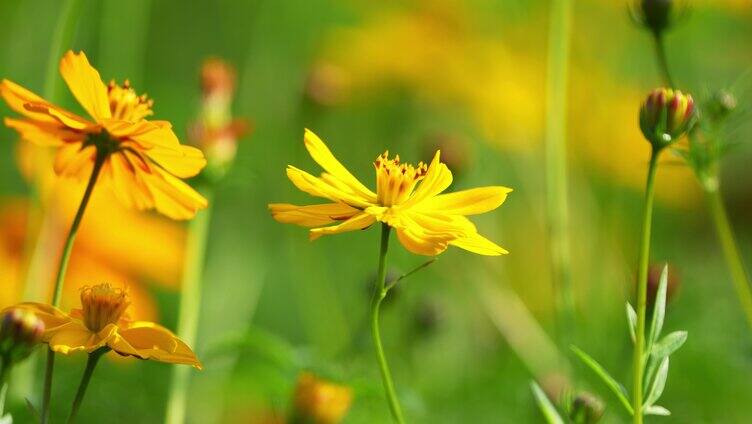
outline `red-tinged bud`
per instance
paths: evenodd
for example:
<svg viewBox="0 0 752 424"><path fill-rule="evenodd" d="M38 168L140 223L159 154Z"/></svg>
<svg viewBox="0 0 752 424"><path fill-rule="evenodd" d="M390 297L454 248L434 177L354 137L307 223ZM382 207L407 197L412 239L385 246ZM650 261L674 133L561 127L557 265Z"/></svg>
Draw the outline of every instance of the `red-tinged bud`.
<svg viewBox="0 0 752 424"><path fill-rule="evenodd" d="M0 317L0 358L2 358L3 366L10 366L15 363L24 360L40 342L45 329L44 324L33 312L20 308L12 308L4 311Z"/></svg>
<svg viewBox="0 0 752 424"><path fill-rule="evenodd" d="M695 121L695 104L693 98L689 95L685 95L681 91L664 88L652 90L643 104L640 111L640 127L644 136L657 150L673 143L690 130Z"/></svg>
<svg viewBox="0 0 752 424"><path fill-rule="evenodd" d="M209 58L202 64L200 77L202 92L205 97L221 96L231 98L235 90L236 78L236 72L234 68L223 60L216 58Z"/></svg>

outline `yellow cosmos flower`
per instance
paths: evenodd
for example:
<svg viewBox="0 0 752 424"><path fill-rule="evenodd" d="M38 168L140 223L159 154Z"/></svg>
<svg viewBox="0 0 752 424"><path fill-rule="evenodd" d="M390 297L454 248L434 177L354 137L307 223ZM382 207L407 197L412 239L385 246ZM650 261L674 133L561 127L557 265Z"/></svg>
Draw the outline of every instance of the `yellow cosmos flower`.
<svg viewBox="0 0 752 424"><path fill-rule="evenodd" d="M54 307L47 304L27 302L11 307L32 311L44 322L45 326L42 342L48 344L51 350L64 354L81 351L91 353L101 348L106 347L123 356L130 356L170 363L191 365L201 370L201 364L189 346L174 335L170 330L151 322L130 320L126 311L130 305L130 298L127 290L113 287L107 283L83 288L80 293L82 308L72 310L70 314L66 314Z"/></svg>
<svg viewBox="0 0 752 424"><path fill-rule="evenodd" d="M466 216L487 212L501 206L511 189L499 186L477 188L448 194L441 194L452 182L452 173L441 160L438 150L429 166L421 163L416 166L400 163L399 155L390 160L387 152L379 156L374 163L377 183L376 193L364 186L335 158L328 148L313 132L306 130L304 138L306 148L313 158L326 172L317 177L292 166L287 168L287 175L296 187L311 195L328 199L334 203L304 206L288 204L269 204L270 211L276 221L311 227L310 236L312 240L321 236L363 229L378 221L386 224L395 229L400 242L411 252L422 255L438 255L451 245L482 255L500 255L509 252L479 234L475 226ZM325 226L338 221L337 225Z"/></svg>
<svg viewBox="0 0 752 424"><path fill-rule="evenodd" d="M5 118L5 124L19 133L23 139L39 145L58 148L53 168L58 175L86 178L91 174L96 160L103 160L101 177L110 183L119 199L127 205L141 210L154 209L167 216L176 219L188 219L195 215L196 211L206 207L207 201L179 178L193 177L207 164L201 151L195 148L181 145L169 122L145 120L152 114L152 102L144 95L138 96L128 82L122 85L112 82L108 85L104 84L97 70L91 66L85 54L68 51L60 62L60 71L72 94L92 119L83 118L49 102L8 79L0 82L0 93L10 108L22 115L25 119Z"/></svg>

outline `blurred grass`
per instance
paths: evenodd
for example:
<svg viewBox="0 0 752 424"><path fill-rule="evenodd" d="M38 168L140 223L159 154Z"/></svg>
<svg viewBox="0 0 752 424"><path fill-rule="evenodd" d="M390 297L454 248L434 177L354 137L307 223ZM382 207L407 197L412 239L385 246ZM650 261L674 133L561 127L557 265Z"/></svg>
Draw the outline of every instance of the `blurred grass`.
<svg viewBox="0 0 752 424"><path fill-rule="evenodd" d="M237 113L255 122L254 136L242 142L236 166L217 192L208 259L198 353L205 356L229 338L263 334L296 359L280 366L247 343L206 361L206 371L194 374L189 422L226 422L268 408L286 411L298 368L306 367L354 387L356 398L347 423L387 422L388 418L363 321L368 303L368 281L376 266L378 231L370 230L309 242L305 230L272 222L265 207L269 201L308 201L289 184L283 172L287 163L315 171L302 145L303 127L315 129L345 165L364 181L371 181L371 161L386 148L410 161L425 160L421 143L434 132L456 135L473 147L472 163L455 181L454 189L501 183L516 189L502 209L476 220L481 230L513 253L506 257L488 260L451 249L435 264L406 281L399 297L383 310L385 347L407 415L414 422L542 422L527 385L531 376L482 311L472 280L489 278L516 291L547 330L552 328L552 304L542 211L544 187L539 139L525 139L526 150L504 150L505 131L491 135L479 127L465 103L433 100L424 91L443 89L436 83L379 82L375 90L354 91L349 101L325 107L304 97L311 66L330 50L341 28L363 29L384 13L411 16L417 10L456 11L459 35L503 45L539 73L544 60L546 2L487 0L376 4L330 0L246 1L156 1L87 2L71 49L84 49L105 80L127 78L155 99L156 118L171 120L181 135L197 111L197 69L205 56L219 55L238 65L240 78ZM682 274L682 288L670 305L666 330L687 329L690 341L673 359L664 405L675 413L664 422L748 422L752 409L752 346L704 210L696 203L669 203L662 204L655 218L653 260L671 262ZM572 159L573 277L579 305L580 345L622 380L627 379L630 350L622 309L634 279L640 203L639 189L610 174L609 163L623 161L640 176L648 158L605 156L599 165L575 148ZM620 2L576 1L573 58L584 85L575 86L573 103L590 105L592 97L607 98L613 85L640 93L654 86L657 76L647 36L632 28ZM680 82L697 91L732 82L752 64L750 10L727 8L722 2L698 6L692 17L668 36L669 58ZM98 422L103 417L128 417L129 422L161 422L170 370L164 364L133 361L105 361L94 376L80 422ZM0 1L0 74L41 92L57 1ZM613 143L606 125L589 121L592 116L609 116L615 128L629 128L636 123L636 103L630 116L611 115L611 98L570 115L573 136L583 146ZM8 198L29 193L14 161L15 136L5 127L0 132L0 194ZM66 412L85 360L76 355L59 363L54 395L54 414L59 420ZM729 162L729 192L742 199L750 195L747 144ZM163 324L174 329L177 297L175 292L153 288ZM416 316L427 301L440 311L437 327L427 333L416 324ZM396 270L406 271L422 262L393 243L390 262ZM752 241L748 219L736 222L746 263L752 265ZM607 394L586 370L577 367L577 386ZM609 405L606 422L624 422L613 399L605 397ZM668 165L659 171L659 181L679 171ZM23 404L14 404L19 423L27 420ZM748 207L742 201L731 213L736 218ZM395 55L411 46L387 45ZM502 63L514 75L516 62ZM528 134L542 134L541 128L529 128ZM68 94L64 103L77 110ZM505 91L493 92L504 103Z"/></svg>

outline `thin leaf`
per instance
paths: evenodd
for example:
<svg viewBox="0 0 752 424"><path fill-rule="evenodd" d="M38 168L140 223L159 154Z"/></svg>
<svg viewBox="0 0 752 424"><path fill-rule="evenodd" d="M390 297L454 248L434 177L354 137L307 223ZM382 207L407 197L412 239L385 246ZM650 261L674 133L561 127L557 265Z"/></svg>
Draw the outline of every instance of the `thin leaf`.
<svg viewBox="0 0 752 424"><path fill-rule="evenodd" d="M548 424L564 424L564 420L563 420L554 406L540 387L535 381L531 381L530 386L538 405Z"/></svg>
<svg viewBox="0 0 752 424"><path fill-rule="evenodd" d="M661 406L656 405L652 405L644 409L645 410L644 415L646 415L670 416L671 412L667 409Z"/></svg>
<svg viewBox="0 0 752 424"><path fill-rule="evenodd" d="M579 359L601 378L601 379L617 397L625 408L630 414L634 414L634 411L631 405L625 388L617 381L596 361L586 353L573 345L569 348L577 355Z"/></svg>
<svg viewBox="0 0 752 424"><path fill-rule="evenodd" d="M659 337L663 326L665 315L666 296L667 288L668 266L664 265L660 278L658 288L655 299L655 302L651 324L648 341L648 352L649 352L653 344Z"/></svg>
<svg viewBox="0 0 752 424"><path fill-rule="evenodd" d="M28 398L24 398L26 403L27 408L31 414L34 418L35 421L38 422L40 421L41 415L32 403Z"/></svg>
<svg viewBox="0 0 752 424"><path fill-rule="evenodd" d="M655 344L653 345L651 353L654 357L658 359L669 356L681 347L687 340L687 331L676 331L669 334Z"/></svg>
<svg viewBox="0 0 752 424"><path fill-rule="evenodd" d="M665 357L662 361L657 371L646 400L646 405L651 405L655 403L660 397L664 391L665 385L667 379L669 366L669 358Z"/></svg>
<svg viewBox="0 0 752 424"><path fill-rule="evenodd" d="M628 320L629 330L632 342L635 343L636 336L637 316L636 312L632 306L628 301L626 304L626 311Z"/></svg>

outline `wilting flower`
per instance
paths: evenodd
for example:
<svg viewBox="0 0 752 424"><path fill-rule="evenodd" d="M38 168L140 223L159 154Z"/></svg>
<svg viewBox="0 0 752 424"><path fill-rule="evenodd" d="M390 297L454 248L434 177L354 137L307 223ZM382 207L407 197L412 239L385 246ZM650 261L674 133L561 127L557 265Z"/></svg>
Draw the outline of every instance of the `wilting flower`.
<svg viewBox="0 0 752 424"><path fill-rule="evenodd" d="M691 128L695 121L695 107L693 98L689 95L685 95L681 91L664 88L658 88L651 92L642 106L640 112L640 127L644 136L653 144L654 148L662 148L675 142Z"/></svg>
<svg viewBox="0 0 752 424"><path fill-rule="evenodd" d="M45 328L43 322L31 311L19 308L14 308L5 311L0 317L0 356L3 366L9 366L28 357L34 348L40 341Z"/></svg>
<svg viewBox="0 0 752 424"><path fill-rule="evenodd" d="M73 310L67 314L54 307L47 304L29 302L18 304L14 308L33 312L44 322L45 330L42 336L42 342L48 344L51 350L64 354L81 351L91 353L101 348L106 347L121 355L178 364L186 364L201 369L201 364L191 349L168 329L151 322L130 320L126 311L130 305L130 298L127 290L113 287L107 283L83 288L80 294L82 308Z"/></svg>
<svg viewBox="0 0 752 424"><path fill-rule="evenodd" d="M379 156L374 162L377 184L376 193L364 186L335 158L328 148L313 132L306 130L304 139L306 148L313 158L326 172L317 177L290 165L286 174L297 188L314 196L326 198L333 203L304 206L288 204L269 204L271 212L276 221L311 227L310 236L312 240L322 236L363 229L378 221L386 224L395 229L400 242L411 252L423 255L437 255L452 245L483 255L500 255L508 252L479 234L475 226L466 216L490 211L500 206L511 189L499 186L485 187L440 195L452 182L452 173L440 160L438 150L429 166L421 162L416 166L400 163L399 155L390 159L387 152ZM325 226L338 221L337 225Z"/></svg>
<svg viewBox="0 0 752 424"><path fill-rule="evenodd" d="M103 83L96 69L91 66L85 54L68 51L60 61L60 71L71 92L92 119L86 119L53 104L13 82L4 79L0 84L0 93L11 109L23 115L25 119L5 118L5 124L19 132L22 138L35 144L57 148L54 169L57 174L82 179L90 175L97 160L102 161L101 177L112 185L118 198L127 205L141 210L154 208L161 213L175 219L188 219L207 205L206 200L179 178L194 177L206 164L202 151L195 148L181 145L169 122L145 120L152 115L153 102L144 95L138 96L127 81L122 86L110 81L109 86Z"/></svg>
<svg viewBox="0 0 752 424"><path fill-rule="evenodd" d="M340 422L348 412L352 399L352 392L349 387L337 385L318 378L314 375L306 372L300 375L295 389L294 410L295 418L299 419L304 422L311 422L317 424L335 424Z"/></svg>

